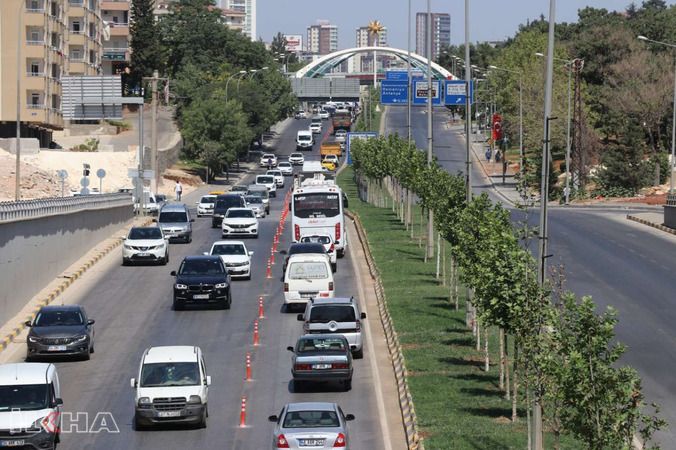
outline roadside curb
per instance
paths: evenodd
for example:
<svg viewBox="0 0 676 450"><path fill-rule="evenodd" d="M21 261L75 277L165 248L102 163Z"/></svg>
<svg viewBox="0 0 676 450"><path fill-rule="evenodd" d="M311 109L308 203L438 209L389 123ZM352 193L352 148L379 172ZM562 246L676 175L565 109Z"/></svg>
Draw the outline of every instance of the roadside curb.
<svg viewBox="0 0 676 450"><path fill-rule="evenodd" d="M97 253L73 272L68 275L61 275L59 276L66 279L39 301L33 310L30 315L26 316L19 326L13 329L8 335L4 337L0 343L0 352L4 351L26 328L25 321L32 321L37 313L43 306L47 306L57 298L70 286L78 279L80 278L99 261L113 250L121 245L125 238L113 238L114 242L108 245ZM148 225L153 222L149 220L142 224L142 226Z"/></svg>
<svg viewBox="0 0 676 450"><path fill-rule="evenodd" d="M402 349L399 340L398 335L394 329L393 322L388 307L383 285L368 242L365 230L358 215L349 211L345 211L345 215L353 221L365 256L370 275L374 281L376 295L381 322L385 333L386 341L392 361L398 392L398 397L407 443L408 450L424 450L423 440L418 430L417 417L407 380L408 373L406 367Z"/></svg>
<svg viewBox="0 0 676 450"><path fill-rule="evenodd" d="M654 222L649 221L633 215L627 215L626 217L627 219L641 224L646 225L664 232L674 235L676 235L676 230Z"/></svg>

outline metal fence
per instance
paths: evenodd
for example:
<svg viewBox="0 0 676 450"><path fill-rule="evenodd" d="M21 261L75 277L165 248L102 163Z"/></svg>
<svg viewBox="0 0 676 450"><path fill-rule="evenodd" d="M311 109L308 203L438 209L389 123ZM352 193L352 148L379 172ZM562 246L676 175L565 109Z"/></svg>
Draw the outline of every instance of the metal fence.
<svg viewBox="0 0 676 450"><path fill-rule="evenodd" d="M83 196L47 198L14 202L0 202L0 223L10 222L33 219L48 216L62 214L68 214L82 211L112 208L126 206L133 207L133 201L130 193L116 193L112 194L104 194Z"/></svg>

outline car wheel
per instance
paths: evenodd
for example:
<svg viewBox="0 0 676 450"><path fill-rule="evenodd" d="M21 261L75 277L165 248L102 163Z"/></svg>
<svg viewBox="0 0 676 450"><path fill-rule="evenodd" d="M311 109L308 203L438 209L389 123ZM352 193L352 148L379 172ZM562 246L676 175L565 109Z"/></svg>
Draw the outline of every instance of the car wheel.
<svg viewBox="0 0 676 450"><path fill-rule="evenodd" d="M84 353L82 354L82 358L85 362L86 361L90 360L91 356L91 352L89 349Z"/></svg>
<svg viewBox="0 0 676 450"><path fill-rule="evenodd" d="M178 302L175 300L174 300L172 305L172 309L175 311L178 311L183 310L183 305L182 305Z"/></svg>
<svg viewBox="0 0 676 450"><path fill-rule="evenodd" d="M293 389L294 393L302 392L302 391L304 387L304 383L303 381L294 379L293 382Z"/></svg>
<svg viewBox="0 0 676 450"><path fill-rule="evenodd" d="M205 411L202 416L199 423L198 424L198 428L206 428L207 426L207 415L206 411Z"/></svg>
<svg viewBox="0 0 676 450"><path fill-rule="evenodd" d="M192 235L189 235L186 240L187 243L191 243L192 241Z"/></svg>
<svg viewBox="0 0 676 450"><path fill-rule="evenodd" d="M134 418L134 429L137 431L142 431L148 428L144 425L140 420L139 418L135 413Z"/></svg>
<svg viewBox="0 0 676 450"><path fill-rule="evenodd" d="M122 266L127 266L129 265L129 261L128 260L123 258L122 262Z"/></svg>
<svg viewBox="0 0 676 450"><path fill-rule="evenodd" d="M345 250L343 249L338 249L337 252L337 257L339 258L343 258L345 253Z"/></svg>
<svg viewBox="0 0 676 450"><path fill-rule="evenodd" d="M337 263L331 263L331 269L334 274L337 270Z"/></svg>
<svg viewBox="0 0 676 450"><path fill-rule="evenodd" d="M230 295L227 300L226 309L231 309L232 300Z"/></svg>
<svg viewBox="0 0 676 450"><path fill-rule="evenodd" d="M362 348L358 350L353 352L353 355L354 359L362 359L363 357L363 346Z"/></svg>
<svg viewBox="0 0 676 450"><path fill-rule="evenodd" d="M345 391L350 391L352 387L352 379L350 378L351 379L344 380L343 384Z"/></svg>
<svg viewBox="0 0 676 450"><path fill-rule="evenodd" d="M217 226L215 222L213 221L212 220L211 228L216 228Z"/></svg>

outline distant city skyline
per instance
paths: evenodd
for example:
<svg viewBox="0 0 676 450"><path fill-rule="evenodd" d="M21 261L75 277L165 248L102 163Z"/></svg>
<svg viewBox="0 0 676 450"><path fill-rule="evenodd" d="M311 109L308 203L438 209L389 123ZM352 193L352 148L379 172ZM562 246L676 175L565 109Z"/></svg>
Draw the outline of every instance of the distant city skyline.
<svg viewBox="0 0 676 450"><path fill-rule="evenodd" d="M338 48L354 47L354 30L372 20L378 20L388 27L388 39L391 46L402 48L407 47L407 20L408 0L342 0L338 9L332 2L309 0L296 0L292 2L276 0L258 0L258 37L269 43L277 32L306 35L307 27L316 23L318 19L325 19L338 27ZM516 2L506 2L502 0L471 0L470 9L470 34L472 42L501 41L513 36L517 31L519 25L538 18L542 14L548 16L549 0L518 0L518 7L513 6ZM623 12L632 0L566 0L557 2L556 23L577 21L577 11L587 6ZM451 14L451 44L455 46L464 42L464 2L460 0L452 1L432 0L432 11ZM411 24L412 28L411 46L415 50L415 13L426 11L426 2L421 0L413 0ZM675 4L676 0L667 0L667 5ZM640 7L641 0L634 1Z"/></svg>

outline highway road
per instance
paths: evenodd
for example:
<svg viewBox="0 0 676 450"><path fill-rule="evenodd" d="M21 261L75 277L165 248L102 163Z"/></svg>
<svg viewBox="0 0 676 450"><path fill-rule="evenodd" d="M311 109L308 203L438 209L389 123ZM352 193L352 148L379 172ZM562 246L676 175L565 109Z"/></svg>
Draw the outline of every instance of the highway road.
<svg viewBox="0 0 676 450"><path fill-rule="evenodd" d="M254 253L252 280L233 282L233 304L231 310L191 310L176 312L171 309L173 279L169 273L177 267L183 257L208 251L213 241L220 239L220 230L210 228L211 218L196 218L192 244L172 244L170 250L171 262L166 266L122 267L119 249L97 267L95 280L88 283L87 288L64 293L69 302L82 304L96 321L96 352L88 362L57 362L65 411L89 413L90 419L100 412L111 412L119 428L119 433L63 434L61 448L68 449L265 449L271 446L273 424L266 419L269 415L278 413L286 402L309 401L335 401L348 413L354 413L358 419L351 423L352 449L379 450L385 448L378 418L374 380L367 347L364 359L355 361L355 372L352 391L344 392L338 387L321 386L298 393L293 392L290 383L290 354L285 348L294 343L303 330L294 313L282 313L281 255L277 254L272 279L265 279L266 265L284 199L284 191L271 201L271 215L261 221L260 237L245 242ZM209 420L207 429L170 429L136 432L132 427L134 404L129 378L136 377L142 352L148 347L159 345L196 345L202 348L212 383L209 394ZM358 296L350 250L339 262L336 280L337 296ZM298 128L308 126L309 120L293 121L281 135L277 145L277 154L282 155L295 151L295 135ZM266 318L260 321L261 345L255 349L252 345L254 320L258 311L258 297L264 294ZM240 400L243 395L248 398L247 428L239 428ZM246 352L252 353L253 381L244 382ZM205 188L184 197L190 206L209 188ZM288 247L290 233L287 225L279 246L280 250ZM318 143L313 154L318 156ZM291 183L288 177L285 190Z"/></svg>
<svg viewBox="0 0 676 450"><path fill-rule="evenodd" d="M676 381L673 376L676 371L676 313L674 306L676 282L673 272L676 267L676 237L627 220L625 215L637 212L640 207L609 206L602 208L555 207L549 209L550 266L563 265L567 289L579 295L591 295L599 307L613 306L618 312L619 322L616 329L617 339L629 347L621 362L637 368L643 379L644 389L648 402L657 402L661 407L661 416L671 424L671 428L658 435L664 448L676 448ZM440 162L450 173L465 172L465 140L457 131L449 129L445 124L449 117L445 112L435 113L433 130L435 141L434 152ZM407 109L390 107L388 111L386 131L407 136ZM418 147L426 149L427 127L427 115L419 108L414 108L412 119L413 136ZM475 164L472 173L472 186L475 193L487 191L494 201L502 200L491 188L490 182ZM538 208L529 210L529 223L535 227L539 222ZM514 212L515 220L524 221L523 212ZM535 249L538 243L534 242L530 245Z"/></svg>

